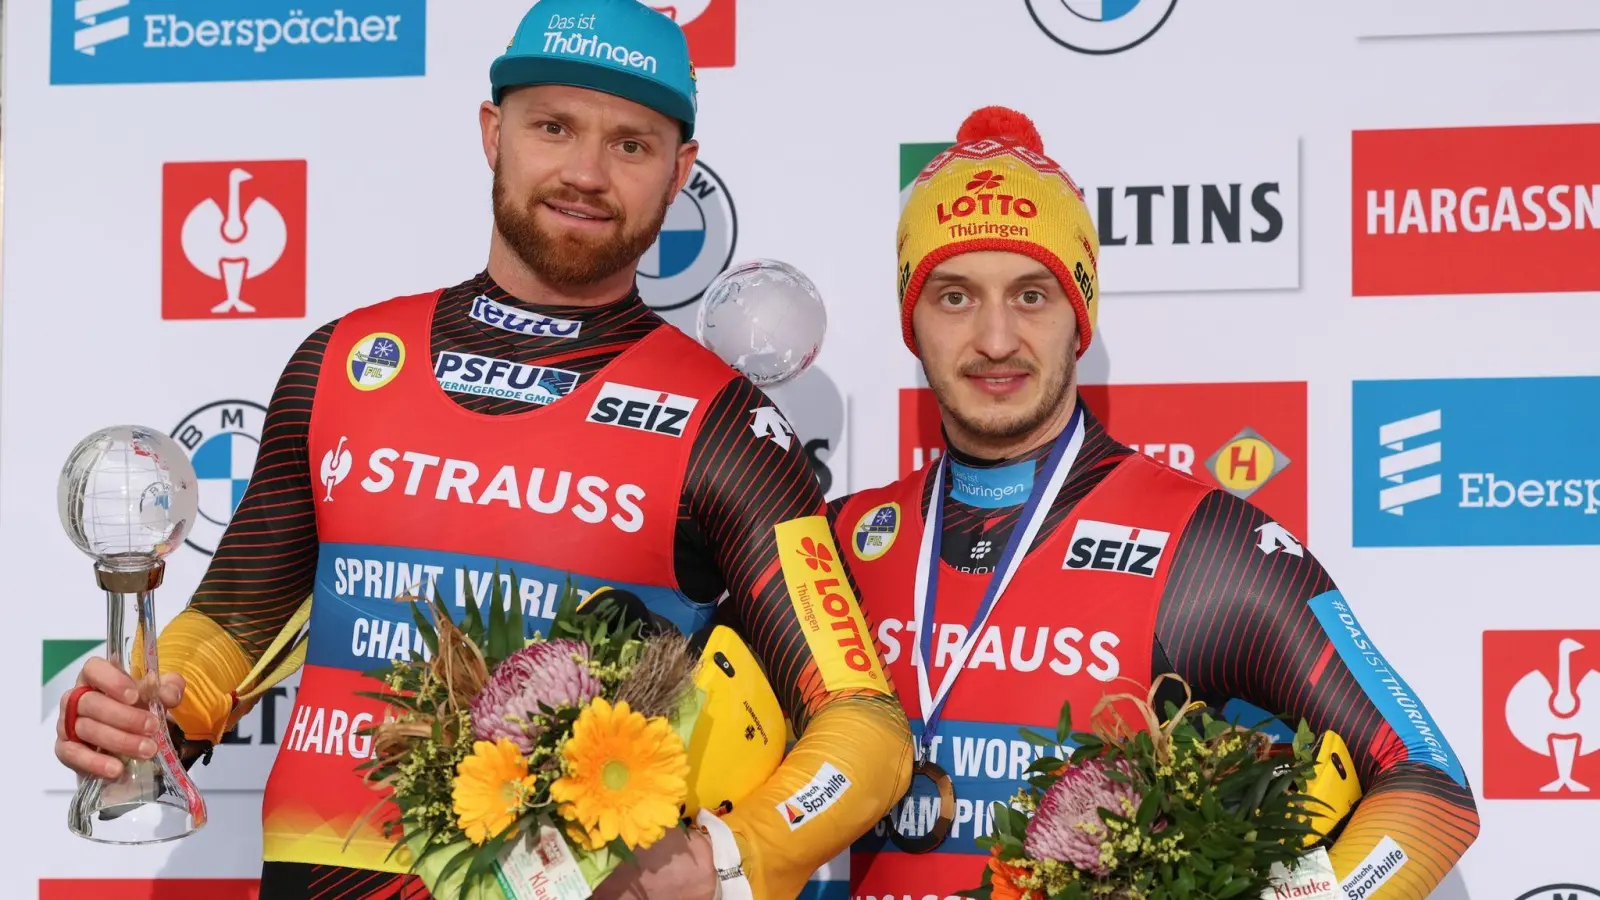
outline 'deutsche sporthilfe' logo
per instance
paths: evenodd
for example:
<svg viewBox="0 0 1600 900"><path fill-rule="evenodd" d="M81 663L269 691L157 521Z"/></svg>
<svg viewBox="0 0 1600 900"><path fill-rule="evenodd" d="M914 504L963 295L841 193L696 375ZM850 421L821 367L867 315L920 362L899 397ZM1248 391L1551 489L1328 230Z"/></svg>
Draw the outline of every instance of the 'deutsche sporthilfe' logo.
<svg viewBox="0 0 1600 900"><path fill-rule="evenodd" d="M243 497L253 472L266 414L265 406L246 400L223 400L206 405L188 414L171 433L189 454L196 473L199 490L198 517L186 540L189 546L208 555L214 554L235 510Z"/></svg>
<svg viewBox="0 0 1600 900"><path fill-rule="evenodd" d="M1353 544L1360 547L1600 545L1600 460L1592 449L1600 443L1600 419L1579 412L1600 408L1600 377L1360 381L1353 384Z"/></svg>
<svg viewBox="0 0 1600 900"><path fill-rule="evenodd" d="M736 212L724 183L710 168L697 161L688 182L669 207L658 239L644 254L638 268L640 295L647 305L658 311L679 309L699 299L714 278L728 267L732 260L737 238Z"/></svg>
<svg viewBox="0 0 1600 900"><path fill-rule="evenodd" d="M162 319L255 318L302 318L306 311L306 240L307 164L303 159L241 162L189 162L164 164L162 174Z"/></svg>
<svg viewBox="0 0 1600 900"><path fill-rule="evenodd" d="M1080 53L1106 55L1130 49L1142 43L1162 27L1175 8L1177 0L1027 0L1027 7L1035 22L1056 43Z"/></svg>
<svg viewBox="0 0 1600 900"><path fill-rule="evenodd" d="M166 83L416 76L425 75L426 0L303 0L280 4L247 0L52 0L50 82L59 85Z"/></svg>

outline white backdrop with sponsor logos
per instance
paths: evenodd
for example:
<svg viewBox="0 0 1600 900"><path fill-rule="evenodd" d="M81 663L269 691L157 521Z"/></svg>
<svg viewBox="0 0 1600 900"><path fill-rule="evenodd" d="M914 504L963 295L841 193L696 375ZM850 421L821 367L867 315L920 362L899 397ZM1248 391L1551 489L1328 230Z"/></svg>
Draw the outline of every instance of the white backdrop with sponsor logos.
<svg viewBox="0 0 1600 900"><path fill-rule="evenodd" d="M1101 330L1083 368L1090 399L1123 441L1259 502L1319 554L1375 638L1443 726L1478 794L1484 832L1440 895L1510 900L1551 884L1600 885L1593 833L1600 816L1600 673L1600 532L1600 360L1593 337L1600 328L1600 102L1593 90L1600 12L1586 0L1360 2L1334 5L1156 0L898 0L875 3L700 0L676 4L700 66L702 167L667 221L691 241L663 243L644 261L642 290L676 324L691 328L696 294L731 259L781 257L808 272L826 296L832 329L814 370L774 394L809 447L830 495L886 482L934 453L917 367L900 343L893 291L896 193L975 106L1003 102L1034 115L1050 152L1084 185L1103 240ZM49 756L57 697L104 627L89 564L58 530L54 478L69 448L92 429L133 420L175 433L206 480L203 527L171 561L159 607L170 618L198 582L244 482L270 390L291 350L311 329L359 305L461 281L483 265L490 187L475 124L488 70L526 6L517 0L309 2L54 0L11 6L5 18L6 164L0 419L0 525L18 626L0 663L9 684L43 686L0 756L18 787L9 795L23 847L0 872L0 897L100 895L64 879L250 879L258 872L260 791L293 697L264 702L196 778L211 803L212 825L185 842L136 850L85 845L64 828L69 779ZM229 239L236 212L251 222L249 246ZM194 896L246 896L219 882Z"/></svg>

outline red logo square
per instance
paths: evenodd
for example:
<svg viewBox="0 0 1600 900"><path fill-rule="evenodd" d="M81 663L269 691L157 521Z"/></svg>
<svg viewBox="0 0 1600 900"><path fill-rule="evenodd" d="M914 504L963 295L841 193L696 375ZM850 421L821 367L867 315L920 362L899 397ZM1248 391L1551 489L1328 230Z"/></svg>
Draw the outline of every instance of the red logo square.
<svg viewBox="0 0 1600 900"><path fill-rule="evenodd" d="M303 160L173 163L163 165L162 218L162 319L301 318L306 315L306 239L307 163Z"/></svg>
<svg viewBox="0 0 1600 900"><path fill-rule="evenodd" d="M1352 288L1354 296L1376 296L1567 292L1600 291L1600 255L1594 252L1600 173L1600 124L1548 125L1358 131L1352 134Z"/></svg>
<svg viewBox="0 0 1600 900"><path fill-rule="evenodd" d="M1489 799L1600 800L1600 631L1485 631L1483 636L1484 728L1483 796Z"/></svg>
<svg viewBox="0 0 1600 900"><path fill-rule="evenodd" d="M680 25L688 41L690 58L696 68L721 68L735 66L736 35L735 18L736 0L645 0L646 5L669 16Z"/></svg>

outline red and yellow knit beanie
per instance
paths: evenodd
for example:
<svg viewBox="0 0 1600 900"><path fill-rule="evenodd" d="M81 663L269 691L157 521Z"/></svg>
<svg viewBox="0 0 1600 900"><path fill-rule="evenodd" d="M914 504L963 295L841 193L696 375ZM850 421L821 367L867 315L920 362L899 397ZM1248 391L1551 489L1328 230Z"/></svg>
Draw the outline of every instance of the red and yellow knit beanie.
<svg viewBox="0 0 1600 900"><path fill-rule="evenodd" d="M986 107L971 114L958 131L956 144L933 159L915 180L900 216L897 238L899 291L904 341L916 353L911 314L928 274L940 263L958 254L976 251L1010 251L1030 256L1053 271L1076 309L1081 343L1079 357L1089 347L1096 319L1098 292L1098 235L1079 188L1057 164L1043 153L1042 138L1029 118L1005 107Z"/></svg>

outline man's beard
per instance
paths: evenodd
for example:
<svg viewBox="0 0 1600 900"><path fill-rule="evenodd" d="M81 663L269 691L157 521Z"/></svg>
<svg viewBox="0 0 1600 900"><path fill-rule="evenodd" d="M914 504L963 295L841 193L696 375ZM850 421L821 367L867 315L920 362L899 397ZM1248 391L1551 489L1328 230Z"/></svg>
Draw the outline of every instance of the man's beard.
<svg viewBox="0 0 1600 900"><path fill-rule="evenodd" d="M1006 412L991 406L982 419L966 414L956 403L957 387L963 378L996 370L1022 371L1036 377L1040 368L1030 361L1011 359L996 363L980 359L964 364L948 380L942 375L937 377L925 366L929 384L941 407L961 429L974 436L990 441L1008 441L1029 435L1060 411L1071 399L1069 394L1077 360L1071 358L1043 384L1037 401L1031 408Z"/></svg>
<svg viewBox="0 0 1600 900"><path fill-rule="evenodd" d="M513 252L536 276L551 286L586 286L600 282L635 264L656 240L673 197L672 192L665 196L656 212L639 227L630 230L627 215L620 207L597 195L587 195L565 186L537 190L520 207L510 194L497 163L494 171L493 188L493 211L496 229ZM561 234L549 232L537 221L537 206L546 200L554 200L585 204L606 211L618 230L615 237L590 238L572 233Z"/></svg>

